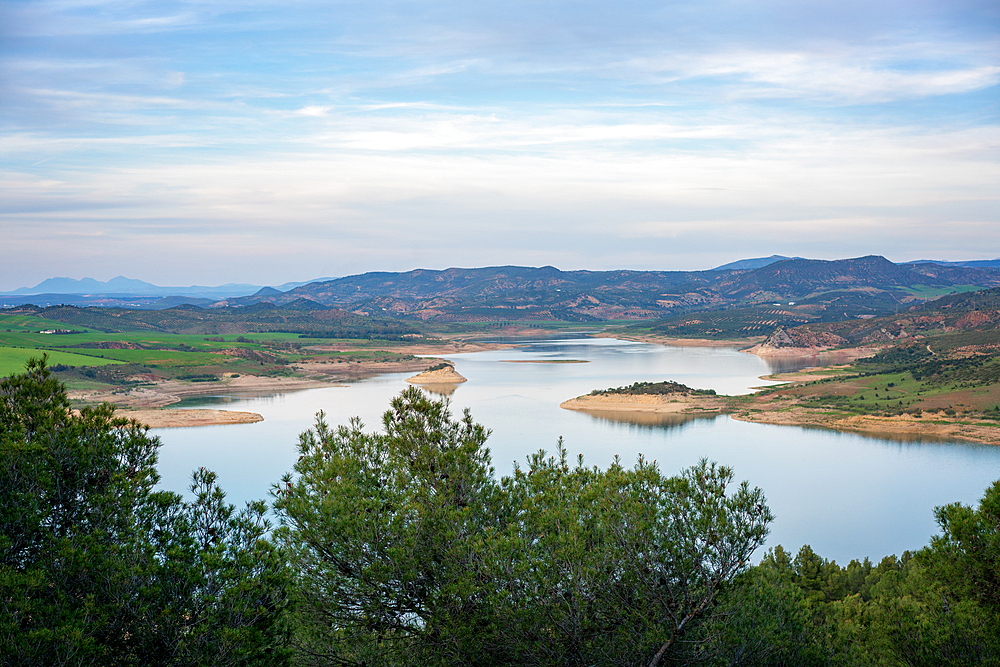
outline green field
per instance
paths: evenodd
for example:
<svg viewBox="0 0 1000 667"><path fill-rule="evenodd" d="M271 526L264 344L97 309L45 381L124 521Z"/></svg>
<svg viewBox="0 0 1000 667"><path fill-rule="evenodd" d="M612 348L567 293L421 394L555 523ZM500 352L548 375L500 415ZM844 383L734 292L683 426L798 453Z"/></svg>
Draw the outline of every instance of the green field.
<svg viewBox="0 0 1000 667"><path fill-rule="evenodd" d="M31 357L40 357L43 353L48 355L48 362L50 366L60 364L68 366L76 366L80 367L109 365L123 363L119 360L89 356L61 351L30 349L30 348L0 347L0 377L6 377L23 371L26 363Z"/></svg>
<svg viewBox="0 0 1000 667"><path fill-rule="evenodd" d="M982 287L973 285L953 285L941 287L935 287L924 285L913 285L906 287L899 287L900 291L908 293L921 299L934 299L951 294L973 292L982 290Z"/></svg>

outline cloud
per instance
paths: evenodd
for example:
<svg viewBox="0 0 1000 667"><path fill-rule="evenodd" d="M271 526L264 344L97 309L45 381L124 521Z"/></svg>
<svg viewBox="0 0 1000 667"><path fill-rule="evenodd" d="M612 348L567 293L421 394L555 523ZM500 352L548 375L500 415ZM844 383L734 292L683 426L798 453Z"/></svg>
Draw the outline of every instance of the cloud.
<svg viewBox="0 0 1000 667"><path fill-rule="evenodd" d="M522 262L577 268L649 267L695 268L719 264L745 253L837 255L905 252L914 256L1000 246L996 184L1000 179L996 87L1000 80L995 4L971 2L677 2L670 5L543 2L180 2L44 1L0 7L0 37L10 46L0 57L0 204L0 281L15 282L39 260L80 267L132 263L138 273L180 267L197 282L272 282L370 269ZM153 246L164 269L142 259ZM273 271L277 281L252 276L252 271Z"/></svg>

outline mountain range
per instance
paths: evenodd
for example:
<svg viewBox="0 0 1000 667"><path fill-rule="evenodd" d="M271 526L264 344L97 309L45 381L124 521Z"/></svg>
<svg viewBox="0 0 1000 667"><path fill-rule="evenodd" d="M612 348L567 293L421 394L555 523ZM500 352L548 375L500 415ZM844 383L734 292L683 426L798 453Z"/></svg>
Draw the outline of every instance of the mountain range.
<svg viewBox="0 0 1000 667"><path fill-rule="evenodd" d="M842 260L783 259L752 269L693 271L562 271L550 266L538 268L509 266L468 269L418 270L402 273L377 272L307 284L279 294L262 294L226 300L229 306L266 302L281 304L300 298L361 314L398 316L443 321L550 320L579 321L661 318L683 312L725 309L772 302L803 301L825 304L835 302L843 306L864 302L870 314L891 311L900 305L955 292L1000 286L1000 270L925 263L897 265L878 255Z"/></svg>
<svg viewBox="0 0 1000 667"><path fill-rule="evenodd" d="M214 287L167 288L120 276L105 283L89 279L54 278L0 297L0 304L72 305L162 309L185 304L201 307L243 307L255 304L283 305L300 299L362 315L456 322L537 320L587 321L664 319L687 313L770 306L795 307L789 317L805 321L842 315L846 317L875 316L946 294L1000 286L1000 260L975 262L978 266L920 261L897 265L880 256L828 261L776 256L743 260L704 271L562 271L552 266L532 267L509 266L399 272L378 272L269 287L230 284ZM37 294L38 290L76 290L65 294Z"/></svg>
<svg viewBox="0 0 1000 667"><path fill-rule="evenodd" d="M79 279L64 277L49 278L33 287L24 287L7 292L0 292L1 296L28 295L124 295L147 296L191 296L209 299L220 299L251 294L263 288L259 285L229 283L217 286L202 286L194 285L185 287L169 286L160 286L140 280L118 276L105 282L86 277ZM271 288L280 292L313 282L330 280L334 278L326 277L307 281L291 282Z"/></svg>

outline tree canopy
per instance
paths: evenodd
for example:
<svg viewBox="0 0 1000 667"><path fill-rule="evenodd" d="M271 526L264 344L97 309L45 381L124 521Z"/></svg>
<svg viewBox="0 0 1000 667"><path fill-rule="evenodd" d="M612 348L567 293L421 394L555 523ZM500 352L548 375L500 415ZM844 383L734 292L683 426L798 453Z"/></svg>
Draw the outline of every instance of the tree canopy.
<svg viewBox="0 0 1000 667"><path fill-rule="evenodd" d="M720 589L748 566L751 552L763 542L771 516L760 490L744 484L731 488L732 470L705 461L675 477L664 477L655 464L640 460L632 469L616 463L607 470L570 465L561 442L554 457L540 452L512 476L496 481L485 444L488 433L467 414L454 420L445 403L431 400L413 387L394 399L379 433L368 433L358 420L332 431L320 415L314 428L301 436L299 462L276 490L276 509L283 525L276 533L298 574L296 586L302 610L299 648L319 664L536 664L541 665L658 664L665 656L683 652L682 639L705 617Z"/></svg>
<svg viewBox="0 0 1000 667"><path fill-rule="evenodd" d="M155 490L158 441L136 422L115 417L110 406L71 411L63 388L50 374L43 359L29 362L26 373L0 381L0 643L1 665L200 665L269 665L287 662L287 574L277 551L266 539L265 503L257 502L238 512L226 502L212 472L199 468L192 477L193 502L185 502L177 494Z"/></svg>
<svg viewBox="0 0 1000 667"><path fill-rule="evenodd" d="M561 441L498 480L491 466L487 429L413 387L393 399L378 431L368 431L358 419L332 429L321 414L299 440L299 461L274 489L273 509L280 523L271 533L263 501L239 510L227 503L213 473L199 467L192 476L190 500L156 488L157 439L107 406L72 411L63 388L37 359L23 373L0 382L0 665L284 665L459 666L708 665L714 667L998 665L1000 655L1000 481L988 489L977 507L949 504L935 512L942 533L917 552L840 566L804 546L795 555L776 545L756 567L748 561L764 541L772 518L761 490L733 482L733 470L705 460L670 477L643 457L630 467L616 460L605 470L572 461Z"/></svg>

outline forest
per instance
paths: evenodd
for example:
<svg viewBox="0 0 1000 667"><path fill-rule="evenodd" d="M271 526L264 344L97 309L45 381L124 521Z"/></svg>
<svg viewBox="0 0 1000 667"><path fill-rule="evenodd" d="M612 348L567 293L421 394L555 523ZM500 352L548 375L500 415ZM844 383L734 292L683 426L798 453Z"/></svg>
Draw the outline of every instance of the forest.
<svg viewBox="0 0 1000 667"><path fill-rule="evenodd" d="M410 388L393 399L378 431L368 431L357 421L331 427L321 413L299 440L299 461L273 486L271 498L234 509L208 469L194 470L189 498L156 489L158 439L106 406L71 411L64 388L39 359L0 385L0 665L649 665L1000 665L1000 481L987 488L977 508L954 504L936 509L939 535L901 555L839 565L803 546L794 554L777 545L760 555L773 517L762 490L736 480L728 467L707 460L671 475L650 461L616 462L602 470L573 459L561 441L553 453L538 452L508 476L496 478L487 446L489 431L468 413L452 415L447 404Z"/></svg>

